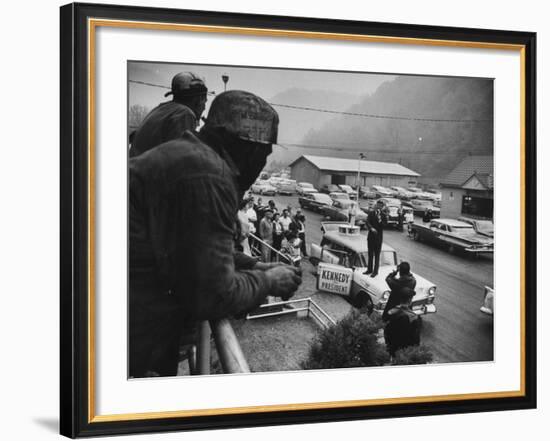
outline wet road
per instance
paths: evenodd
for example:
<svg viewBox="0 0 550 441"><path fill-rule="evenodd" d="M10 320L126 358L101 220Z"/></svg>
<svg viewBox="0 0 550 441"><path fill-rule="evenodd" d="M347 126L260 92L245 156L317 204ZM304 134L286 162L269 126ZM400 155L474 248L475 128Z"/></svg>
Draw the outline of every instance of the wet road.
<svg viewBox="0 0 550 441"><path fill-rule="evenodd" d="M483 298L484 285L493 286L493 258L485 257L475 259L450 254L446 251L427 244L416 242L409 238L405 232L390 230L384 231L384 241L397 251L398 259L409 261L412 271L433 282L437 287L436 301L437 313L424 316L424 325L422 335L422 342L430 346L437 362L460 362L493 360L493 319L479 311ZM320 228L322 216L309 210L303 210L306 217L306 243L319 243L322 235ZM269 199L274 199L279 210L289 205L294 209L299 208L297 196L277 196ZM342 299L342 311L349 309L349 304Z"/></svg>

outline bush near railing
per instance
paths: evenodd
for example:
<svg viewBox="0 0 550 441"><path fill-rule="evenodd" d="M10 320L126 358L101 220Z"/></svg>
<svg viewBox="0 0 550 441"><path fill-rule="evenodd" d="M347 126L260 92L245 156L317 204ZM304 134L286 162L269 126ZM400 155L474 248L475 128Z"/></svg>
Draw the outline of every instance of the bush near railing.
<svg viewBox="0 0 550 441"><path fill-rule="evenodd" d="M310 350L309 357L301 366L305 369L323 369L374 366L379 366L387 364L390 358L384 344L379 343L379 330L383 326L382 322L370 319L367 314L354 310L334 326L322 331Z"/></svg>
<svg viewBox="0 0 550 441"><path fill-rule="evenodd" d="M336 324L321 332L311 347L308 358L302 365L302 369L321 369L399 365L427 364L433 361L433 356L428 347L423 345L410 347L398 350L392 360L380 332L384 326L384 322L377 316L372 315L369 317L365 312L354 310L343 319Z"/></svg>

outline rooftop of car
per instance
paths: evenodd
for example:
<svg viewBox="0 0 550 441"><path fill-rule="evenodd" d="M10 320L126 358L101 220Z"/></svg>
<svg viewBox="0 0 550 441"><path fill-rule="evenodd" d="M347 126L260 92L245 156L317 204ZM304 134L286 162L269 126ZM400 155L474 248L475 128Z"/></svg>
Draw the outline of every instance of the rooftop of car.
<svg viewBox="0 0 550 441"><path fill-rule="evenodd" d="M350 249L355 252L367 252L368 250L367 236L362 234L352 235L348 235L340 233L337 231L330 231L325 233L324 237L329 240L335 243ZM382 247L382 251L395 251L393 248L385 243L383 243Z"/></svg>

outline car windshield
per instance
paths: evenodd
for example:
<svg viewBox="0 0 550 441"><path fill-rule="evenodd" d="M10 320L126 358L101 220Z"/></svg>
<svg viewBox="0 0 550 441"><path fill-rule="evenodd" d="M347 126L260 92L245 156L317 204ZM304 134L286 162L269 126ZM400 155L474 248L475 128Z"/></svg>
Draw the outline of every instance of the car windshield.
<svg viewBox="0 0 550 441"><path fill-rule="evenodd" d="M381 252L380 257L380 266L389 266L387 265L393 266L397 264L396 253L393 251L386 250ZM367 267L368 263L368 252L362 252L357 254L356 261L353 266L363 267Z"/></svg>
<svg viewBox="0 0 550 441"><path fill-rule="evenodd" d="M315 201L325 204L330 205L332 205L332 200L328 195L320 193L314 194Z"/></svg>
<svg viewBox="0 0 550 441"><path fill-rule="evenodd" d="M475 233L475 231L473 227L469 225L467 226L453 226L451 227L451 231L458 234L470 234Z"/></svg>
<svg viewBox="0 0 550 441"><path fill-rule="evenodd" d="M340 188L348 192L351 191L353 191L351 187L348 185L340 185Z"/></svg>
<svg viewBox="0 0 550 441"><path fill-rule="evenodd" d="M309 183L303 182L299 184L301 187L306 188L313 188L313 185Z"/></svg>

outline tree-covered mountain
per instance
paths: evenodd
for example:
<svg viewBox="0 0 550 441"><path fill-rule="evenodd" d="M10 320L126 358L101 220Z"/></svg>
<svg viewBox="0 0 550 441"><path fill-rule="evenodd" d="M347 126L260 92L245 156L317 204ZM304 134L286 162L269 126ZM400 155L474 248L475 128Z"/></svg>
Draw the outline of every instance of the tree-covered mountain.
<svg viewBox="0 0 550 441"><path fill-rule="evenodd" d="M290 148L284 152L284 159L288 162L303 154L311 154L356 158L361 150L368 159L398 162L428 177L445 176L466 154L491 154L493 147L493 81L485 79L400 76L379 86L373 94L357 98L357 104L343 106L339 103L327 101L317 107L371 115L405 117L410 119L367 118L359 116L322 114L326 119L321 125L305 134L301 144L318 147L306 148L300 147ZM318 118L318 112L304 111L300 114L296 111L292 124L300 125L305 118ZM413 119L478 120L470 122L455 122L419 121Z"/></svg>

